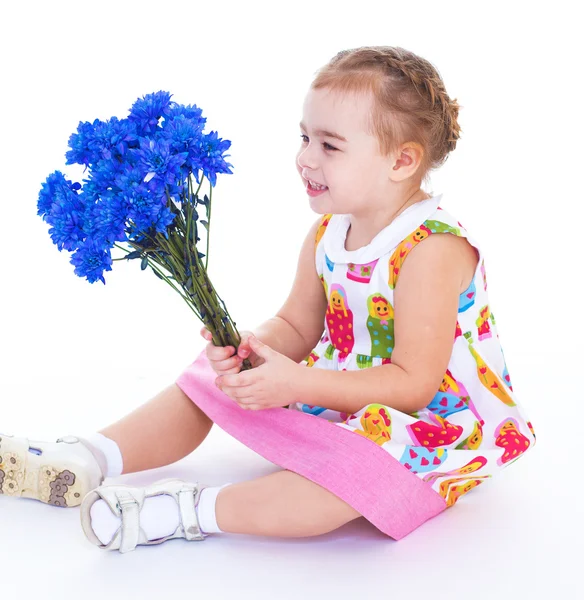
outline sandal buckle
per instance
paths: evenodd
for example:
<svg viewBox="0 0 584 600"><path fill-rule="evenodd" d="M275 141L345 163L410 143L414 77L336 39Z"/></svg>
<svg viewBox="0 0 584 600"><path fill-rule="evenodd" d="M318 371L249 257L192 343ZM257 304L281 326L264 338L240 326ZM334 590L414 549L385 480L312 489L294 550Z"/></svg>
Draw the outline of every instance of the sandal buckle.
<svg viewBox="0 0 584 600"><path fill-rule="evenodd" d="M121 529L121 541L119 551L122 553L134 550L138 543L139 535L139 505L137 501L132 495L122 491L116 492L117 504L122 514L121 517L122 522Z"/></svg>
<svg viewBox="0 0 584 600"><path fill-rule="evenodd" d="M208 536L203 533L198 522L195 506L195 494L199 492L198 486L185 486L177 492L179 503L179 509L181 522L185 536L188 541L202 541Z"/></svg>
<svg viewBox="0 0 584 600"><path fill-rule="evenodd" d="M132 496L118 493L117 496L119 506L122 511L126 510L131 507L138 504L138 503Z"/></svg>

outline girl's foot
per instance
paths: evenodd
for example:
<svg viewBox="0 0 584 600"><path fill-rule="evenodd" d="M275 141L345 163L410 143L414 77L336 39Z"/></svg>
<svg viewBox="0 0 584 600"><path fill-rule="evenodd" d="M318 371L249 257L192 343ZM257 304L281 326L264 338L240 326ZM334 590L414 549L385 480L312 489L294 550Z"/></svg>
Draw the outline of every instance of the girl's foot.
<svg viewBox="0 0 584 600"><path fill-rule="evenodd" d="M134 550L137 545L156 545L168 540L178 538L201 541L209 535L201 531L196 509L202 489L206 488L198 483L189 483L179 479L165 479L143 487L134 487L126 485L103 485L89 492L83 499L80 511L82 528L88 540L104 550L118 550L122 553ZM169 500L173 500L176 507L176 526L166 535L150 540L140 521L140 516L145 503L150 497L167 495ZM108 517L112 524L113 536L106 545L97 536L92 525L92 514L98 517L103 525L105 515L101 514L103 510L92 512L92 505L101 500L99 509L103 509L104 501L112 513Z"/></svg>
<svg viewBox="0 0 584 600"><path fill-rule="evenodd" d="M0 494L17 497L30 498L59 507L72 507L80 505L84 497L88 492L101 484L104 479L105 466L95 453L76 436L66 436L54 442L30 441L26 438L12 436L0 433Z"/></svg>

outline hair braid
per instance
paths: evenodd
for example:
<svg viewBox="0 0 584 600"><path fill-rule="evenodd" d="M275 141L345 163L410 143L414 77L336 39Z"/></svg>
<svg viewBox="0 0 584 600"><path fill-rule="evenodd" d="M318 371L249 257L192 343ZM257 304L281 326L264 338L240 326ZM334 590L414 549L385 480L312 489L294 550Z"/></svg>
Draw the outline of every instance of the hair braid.
<svg viewBox="0 0 584 600"><path fill-rule="evenodd" d="M456 100L450 99L439 73L429 61L403 48L386 46L366 46L358 48L340 51L320 70L312 84L313 89L328 87L344 92L355 92L372 91L375 98L374 108L371 116L373 133L379 138L381 150L384 154L396 151L401 144L410 141L418 142L425 151L420 171L423 179L427 179L429 172L443 164L451 151L455 149L461 132L458 120L460 106Z"/></svg>

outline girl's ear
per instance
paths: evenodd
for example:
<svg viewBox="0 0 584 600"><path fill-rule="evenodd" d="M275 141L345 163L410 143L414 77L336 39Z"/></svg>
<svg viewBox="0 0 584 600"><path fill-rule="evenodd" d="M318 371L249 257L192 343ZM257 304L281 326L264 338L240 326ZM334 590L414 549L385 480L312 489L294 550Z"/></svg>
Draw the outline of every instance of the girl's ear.
<svg viewBox="0 0 584 600"><path fill-rule="evenodd" d="M394 165L392 168L392 180L401 181L413 175L418 168L422 160L424 153L422 146L415 142L408 142L402 146L394 156ZM395 171L398 172L396 177Z"/></svg>

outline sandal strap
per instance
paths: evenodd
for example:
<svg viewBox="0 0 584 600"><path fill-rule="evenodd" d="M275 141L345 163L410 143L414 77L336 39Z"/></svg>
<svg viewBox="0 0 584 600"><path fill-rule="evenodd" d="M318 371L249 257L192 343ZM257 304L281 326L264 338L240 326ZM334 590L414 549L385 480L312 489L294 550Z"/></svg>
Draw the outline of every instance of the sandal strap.
<svg viewBox="0 0 584 600"><path fill-rule="evenodd" d="M140 525L139 518L139 506L137 501L132 495L125 491L116 491L116 495L121 512L122 525L121 528L121 541L119 551L122 553L134 550L139 540Z"/></svg>
<svg viewBox="0 0 584 600"><path fill-rule="evenodd" d="M173 480L169 482L162 481L155 484L157 495L164 492L164 487L178 500L178 504L181 526L185 538L190 541L197 540L204 540L208 535L201 531L196 512L196 504L201 491L201 485ZM121 523L119 550L122 553L134 550L140 541L141 537L140 516L141 504L130 492L123 489L113 490L115 498L120 511ZM111 505L114 499L110 494L106 494L101 497ZM164 539L178 537L177 533ZM152 496L147 493L144 499ZM147 543L160 543L156 541Z"/></svg>
<svg viewBox="0 0 584 600"><path fill-rule="evenodd" d="M177 493L181 522L183 526L185 537L189 541L205 539L206 535L201 532L195 508L195 498L201 493L198 485L185 483L181 489Z"/></svg>

